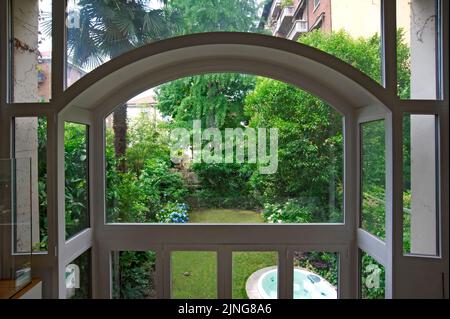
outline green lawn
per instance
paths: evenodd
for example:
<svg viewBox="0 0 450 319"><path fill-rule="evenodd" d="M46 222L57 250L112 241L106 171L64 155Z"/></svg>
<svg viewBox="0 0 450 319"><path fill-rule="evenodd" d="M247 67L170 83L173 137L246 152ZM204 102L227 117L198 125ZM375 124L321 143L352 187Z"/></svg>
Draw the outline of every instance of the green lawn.
<svg viewBox="0 0 450 319"><path fill-rule="evenodd" d="M172 297L178 299L186 299L193 298L204 299L217 298L217 256L216 252L200 251L191 252L187 251L178 251L172 253L171 259L172 275ZM277 265L277 252L233 252L232 298L247 299L245 288L246 282L249 276L254 272L262 268ZM253 211L226 209L206 209L195 211L190 214L190 222L199 223L262 223L263 221L259 213Z"/></svg>
<svg viewBox="0 0 450 319"><path fill-rule="evenodd" d="M172 253L171 259L172 271L172 297L176 299L212 299L217 298L217 257L216 252L200 251L177 251ZM254 272L262 268L277 265L277 252L233 252L232 297L235 299L247 299L245 287L248 277Z"/></svg>
<svg viewBox="0 0 450 319"><path fill-rule="evenodd" d="M172 253L171 260L171 265L172 271L171 275L172 281L172 298L179 299L212 299L217 298L217 284L216 280L217 274L217 256L216 252L200 251L177 251Z"/></svg>
<svg viewBox="0 0 450 319"><path fill-rule="evenodd" d="M226 209L203 209L194 211L189 214L191 224L192 223L262 223L264 222L261 216L258 212L248 210Z"/></svg>
<svg viewBox="0 0 450 319"><path fill-rule="evenodd" d="M274 266L278 264L277 252L233 252L232 294L232 299L247 299L247 296L245 288L246 282L249 276L254 272L260 269L267 267Z"/></svg>

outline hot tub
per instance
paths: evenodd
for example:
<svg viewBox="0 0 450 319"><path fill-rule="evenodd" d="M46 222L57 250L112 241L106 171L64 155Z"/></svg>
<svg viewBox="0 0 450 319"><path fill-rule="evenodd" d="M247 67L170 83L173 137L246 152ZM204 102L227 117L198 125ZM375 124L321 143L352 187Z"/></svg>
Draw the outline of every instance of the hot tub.
<svg viewBox="0 0 450 319"><path fill-rule="evenodd" d="M335 287L322 277L316 274L301 268L294 268L294 299L337 299L337 291ZM246 286L248 295L250 299L256 298L267 299L277 299L277 287L278 283L277 278L277 267L268 267L259 270L251 275L248 280Z"/></svg>

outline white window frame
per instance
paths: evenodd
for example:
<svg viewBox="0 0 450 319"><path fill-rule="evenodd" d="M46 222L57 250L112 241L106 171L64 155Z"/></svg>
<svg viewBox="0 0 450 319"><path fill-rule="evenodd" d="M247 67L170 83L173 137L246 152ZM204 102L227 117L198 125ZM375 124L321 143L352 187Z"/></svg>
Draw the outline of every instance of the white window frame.
<svg viewBox="0 0 450 319"><path fill-rule="evenodd" d="M313 12L315 12L318 8L320 6L321 0L313 0Z"/></svg>

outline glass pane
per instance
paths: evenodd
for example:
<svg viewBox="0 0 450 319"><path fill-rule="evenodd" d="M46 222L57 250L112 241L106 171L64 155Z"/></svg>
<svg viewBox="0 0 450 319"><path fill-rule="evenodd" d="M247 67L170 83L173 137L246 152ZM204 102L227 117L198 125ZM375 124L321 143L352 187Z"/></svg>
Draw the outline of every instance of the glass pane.
<svg viewBox="0 0 450 319"><path fill-rule="evenodd" d="M1 298L10 298L31 281L32 222L31 205L31 163L30 158L20 158L16 159L6 159L0 160L0 236L1 240L0 279L0 294Z"/></svg>
<svg viewBox="0 0 450 319"><path fill-rule="evenodd" d="M313 1L293 0L295 11L293 21L298 18L306 29L302 32L296 32L298 29L297 22L290 22L294 26L289 30L288 38L297 37L299 42L317 48L338 58L358 69L381 84L381 0L331 0Z"/></svg>
<svg viewBox="0 0 450 319"><path fill-rule="evenodd" d="M258 33L277 36L296 41L318 48L352 65L379 82L381 78L380 46L381 12L380 0L324 0L320 1L304 0L273 1L255 0L171 0L163 1L143 0L131 1L127 0L105 1L70 0L67 6L67 85L69 86L89 72L111 59L146 44L181 35L217 31Z"/></svg>
<svg viewBox="0 0 450 319"><path fill-rule="evenodd" d="M398 94L401 99L436 99L440 98L441 81L440 62L440 27L441 19L439 7L440 1L432 0L397 0L397 22L398 44L397 48L398 64Z"/></svg>
<svg viewBox="0 0 450 319"><path fill-rule="evenodd" d="M170 82L136 96L105 119L106 171L106 214L108 222L152 223L343 223L343 117L325 102L291 85L271 79L242 74L224 73L188 77Z"/></svg>
<svg viewBox="0 0 450 319"><path fill-rule="evenodd" d="M78 257L73 261L66 266L65 271L66 299L91 299L91 250L89 249Z"/></svg>
<svg viewBox="0 0 450 319"><path fill-rule="evenodd" d="M66 122L64 133L65 169L65 212L66 234L66 240L89 227L89 194L88 185L89 181L88 162L88 125Z"/></svg>
<svg viewBox="0 0 450 319"><path fill-rule="evenodd" d="M360 250L360 272L361 278L360 287L361 291L360 291L362 299L385 299L385 270L384 266L375 261L376 260L366 253Z"/></svg>
<svg viewBox="0 0 450 319"><path fill-rule="evenodd" d="M47 119L43 117L23 117L14 119L14 153L16 158L27 157L31 158L31 207L33 219L32 231L33 233L33 251L46 251L48 243L47 206Z"/></svg>
<svg viewBox="0 0 450 319"><path fill-rule="evenodd" d="M121 251L112 253L112 291L113 299L156 299L156 275L155 271L156 267L156 253L151 251Z"/></svg>
<svg viewBox="0 0 450 319"><path fill-rule="evenodd" d="M294 289L293 293L294 299L338 299L338 274L339 257L337 253L319 252L295 252L294 259L294 281L293 285Z"/></svg>
<svg viewBox="0 0 450 319"><path fill-rule="evenodd" d="M217 252L201 251L176 251L171 253L171 297L174 299L213 299L217 298Z"/></svg>
<svg viewBox="0 0 450 319"><path fill-rule="evenodd" d="M403 180L403 249L406 254L435 255L439 254L439 239L438 193L438 161L437 116L433 115L414 115L406 114L403 119Z"/></svg>
<svg viewBox="0 0 450 319"><path fill-rule="evenodd" d="M278 252L232 252L232 299L277 299L278 289Z"/></svg>
<svg viewBox="0 0 450 319"><path fill-rule="evenodd" d="M383 240L385 239L385 144L385 120L375 121L361 124L361 223L360 227Z"/></svg>
<svg viewBox="0 0 450 319"><path fill-rule="evenodd" d="M261 17L260 12L262 5L258 0L231 0L215 2L202 0L173 0L163 1L143 0L131 1L127 0L109 1L95 1L73 0L68 2L67 11L67 53L68 57L67 70L67 85L69 86L87 73L111 59L140 46L163 39L186 34L216 31L264 31L258 26Z"/></svg>
<svg viewBox="0 0 450 319"><path fill-rule="evenodd" d="M12 91L11 102L22 103L49 102L51 96L51 82L52 48L51 34L52 30L52 0L11 0L12 35L11 44L12 60L11 85Z"/></svg>

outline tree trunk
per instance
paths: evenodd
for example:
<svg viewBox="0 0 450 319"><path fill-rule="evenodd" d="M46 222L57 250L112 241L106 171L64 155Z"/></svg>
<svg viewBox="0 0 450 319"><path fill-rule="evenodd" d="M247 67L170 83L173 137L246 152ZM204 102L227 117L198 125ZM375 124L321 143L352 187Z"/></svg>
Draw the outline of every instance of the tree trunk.
<svg viewBox="0 0 450 319"><path fill-rule="evenodd" d="M126 161L125 159L127 143L126 139L127 129L127 105L125 104L120 106L114 111L113 116L114 143L116 160L117 160L117 170L120 172L125 172L127 167L126 166Z"/></svg>

